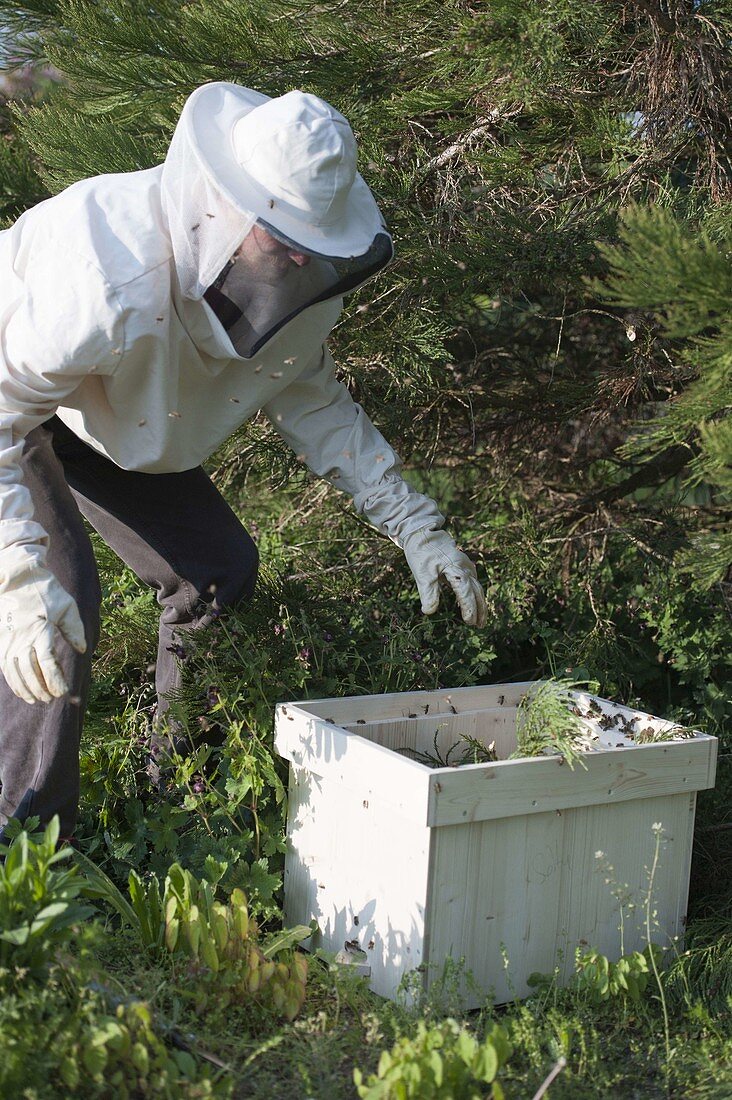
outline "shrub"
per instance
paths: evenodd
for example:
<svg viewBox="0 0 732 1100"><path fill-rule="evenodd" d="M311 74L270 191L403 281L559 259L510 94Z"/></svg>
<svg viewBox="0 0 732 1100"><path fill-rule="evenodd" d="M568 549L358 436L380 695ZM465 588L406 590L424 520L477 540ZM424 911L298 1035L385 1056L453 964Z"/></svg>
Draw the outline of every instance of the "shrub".
<svg viewBox="0 0 732 1100"><path fill-rule="evenodd" d="M55 816L41 834L34 836L13 821L6 828L6 834L10 834L10 843L1 846L5 853L4 863L0 864L0 967L25 968L36 976L43 973L59 948L74 937L74 927L93 913L93 909L77 900L84 887L84 882L76 867L57 870L58 864L70 858L71 848L57 849L59 834L59 819Z"/></svg>
<svg viewBox="0 0 732 1100"><path fill-rule="evenodd" d="M510 1058L512 1051L506 1030L496 1023L481 1042L451 1017L431 1028L420 1020L414 1038L401 1037L390 1051L382 1052L377 1072L366 1080L359 1069L354 1070L354 1080L361 1100L407 1100L412 1097L421 1100L444 1100L460 1097L464 1100L478 1100L486 1095L484 1085L491 1084L493 1100L503 1100L503 1090L496 1079L500 1069Z"/></svg>
<svg viewBox="0 0 732 1100"><path fill-rule="evenodd" d="M134 870L129 873L130 903L104 873L83 855L76 855L85 869L88 892L109 902L132 928L147 949L189 958L190 963L180 978L189 988L197 1011L202 1011L214 1001L219 1008L251 999L292 1021L304 1002L308 964L304 956L293 951L293 946L311 933L310 927L299 926L260 940L258 925L249 911L245 895L238 889L233 890L226 904L216 901L215 887L205 879L200 880L176 863L170 867L162 893L155 875L145 883Z"/></svg>

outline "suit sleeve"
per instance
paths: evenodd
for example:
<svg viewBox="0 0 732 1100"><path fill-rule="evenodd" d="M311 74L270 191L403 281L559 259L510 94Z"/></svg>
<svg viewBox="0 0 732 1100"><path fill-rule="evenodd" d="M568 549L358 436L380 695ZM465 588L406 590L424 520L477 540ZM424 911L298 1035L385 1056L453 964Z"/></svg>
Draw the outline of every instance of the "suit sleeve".
<svg viewBox="0 0 732 1100"><path fill-rule="evenodd" d="M313 472L351 495L357 511L363 514L384 534L400 545L407 536L422 528L440 529L445 520L434 501L411 488L401 475L402 461L335 375L335 364L325 344L312 363L284 390L264 407L264 411L280 435Z"/></svg>
<svg viewBox="0 0 732 1100"><path fill-rule="evenodd" d="M121 310L114 293L97 269L78 258L44 249L27 261L28 270L22 279L15 276L0 314L0 579L45 561L49 536L35 519L31 495L23 482L20 460L27 434L52 416L89 373L110 374L119 366L124 350L124 330Z"/></svg>

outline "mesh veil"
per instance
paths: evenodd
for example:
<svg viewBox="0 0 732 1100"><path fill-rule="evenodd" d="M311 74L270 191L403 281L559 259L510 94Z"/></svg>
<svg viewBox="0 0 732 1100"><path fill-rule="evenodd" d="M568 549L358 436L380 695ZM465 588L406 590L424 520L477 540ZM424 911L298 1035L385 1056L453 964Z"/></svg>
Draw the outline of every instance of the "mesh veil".
<svg viewBox="0 0 732 1100"><path fill-rule="evenodd" d="M274 334L303 310L321 301L346 294L362 284L389 262L392 255L391 239L387 233L378 233L368 251L358 257L325 257L311 251L305 253L309 258L305 265L299 266L287 260L273 271L268 261L270 257L244 244L245 255L238 254L235 263L227 263L214 282L215 295L205 294L227 329L238 354L247 358L257 353ZM268 224L265 232L286 246L300 251L300 245L276 233Z"/></svg>
<svg viewBox="0 0 732 1100"><path fill-rule="evenodd" d="M176 268L183 296L192 299L200 299L241 243L256 220L254 214L237 209L212 178L199 156L192 135L188 104L185 104L175 130L162 168L161 191L163 210L168 222Z"/></svg>

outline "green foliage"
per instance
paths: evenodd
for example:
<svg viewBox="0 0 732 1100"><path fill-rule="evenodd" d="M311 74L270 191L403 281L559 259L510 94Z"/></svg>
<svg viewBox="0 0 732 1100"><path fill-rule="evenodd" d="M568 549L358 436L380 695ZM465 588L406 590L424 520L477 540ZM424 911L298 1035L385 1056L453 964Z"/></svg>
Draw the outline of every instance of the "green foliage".
<svg viewBox="0 0 732 1100"><path fill-rule="evenodd" d="M71 849L67 847L57 850L59 835L59 819L55 816L40 835L31 835L16 822L9 822L5 830L9 844L4 844L0 853L5 856L0 866L0 968L23 968L35 976L41 976L58 950L71 942L75 935L75 928L94 911L77 900L85 885L75 867L60 869L58 865L70 859Z"/></svg>
<svg viewBox="0 0 732 1100"><path fill-rule="evenodd" d="M729 251L732 246L732 226L713 240L703 227L695 233L669 210L660 206L642 206L637 204L623 208L618 243L600 245L600 250L610 271L594 288L614 306L627 306L651 310L662 323L666 334L671 339L683 339L697 335L703 330L728 319L729 301L732 290L732 267L729 260Z"/></svg>
<svg viewBox="0 0 732 1100"><path fill-rule="evenodd" d="M76 856L85 873L85 893L109 903L134 931L142 946L148 949L187 957L191 962L181 986L188 985L198 1012L204 1012L213 1000L220 1010L233 1001L239 1003L251 999L290 1020L300 1011L305 997L307 963L303 955L292 952L293 946L311 934L310 927L298 926L278 933L260 942L257 923L249 912L246 899L241 890L235 888L225 904L216 900L215 885L205 879L199 880L177 864L170 866L162 892L154 875L145 883L133 869L129 876L129 902L105 873L82 854ZM208 868L219 879L226 869L209 857Z"/></svg>
<svg viewBox="0 0 732 1100"><path fill-rule="evenodd" d="M297 1015L304 1001L307 963L303 955L292 952L292 945L310 934L311 928L299 927L283 932L262 946L257 941L257 924L249 914L245 897L239 889L234 890L226 906L216 902L209 884L204 880L199 883L189 873L174 865L170 870L164 894L164 944L170 954L181 953L192 960L191 972L197 1011L204 1011L209 998L214 998L220 1006L249 996L291 1020ZM210 975L211 990L205 991L205 978Z"/></svg>
<svg viewBox="0 0 732 1100"><path fill-rule="evenodd" d="M675 369L686 367L693 381L664 405L661 412L643 422L635 436L628 439L620 451L625 456L649 459L670 447L684 447L688 453L688 471L682 484L686 489L704 484L719 515L713 529L693 539L678 553L682 572L695 579L703 590L723 579L732 562L732 546L722 524L732 509L732 431L728 414L732 399L732 322L728 311L732 285L732 226L728 225L713 240L703 227L695 232L688 224L662 208L637 207L625 209L619 244L600 246L611 271L602 284L595 282L597 292L615 305L650 310L680 361Z"/></svg>
<svg viewBox="0 0 732 1100"><path fill-rule="evenodd" d="M101 995L84 988L70 993L54 971L46 987L18 985L0 1000L0 1028L2 1032L3 1056L0 1060L0 1094L31 1100L49 1100L72 1095L83 1100L102 1100L111 1096L124 1100L145 1096L158 1096L173 1100L203 1100L228 1097L232 1095L231 1078L200 1064L187 1050L168 1048L156 1031L149 1005L137 1000L110 1010Z"/></svg>
<svg viewBox="0 0 732 1100"><path fill-rule="evenodd" d="M18 135L14 125L12 103L16 112L22 115L34 101L38 102L53 89L53 81L43 67L38 68L28 65L14 68L12 72L4 76L0 68L0 230L9 226L29 207L47 197L48 193L38 177L36 160L28 146ZM13 39L4 41L0 36L0 66L2 65L3 46L9 46L10 62L18 62L17 56L13 56Z"/></svg>
<svg viewBox="0 0 732 1100"><path fill-rule="evenodd" d="M0 107L0 230L6 228L13 223L26 207L46 197L46 193L36 175L32 157L27 147L10 134L2 133L2 110Z"/></svg>
<svg viewBox="0 0 732 1100"><path fill-rule="evenodd" d="M174 1097L206 1097L218 1094L207 1077L199 1080L200 1072L193 1057L186 1052L169 1052L153 1031L149 1009L141 1001L127 1006L119 1006L113 1016L101 1016L78 1041L73 1043L60 1064L60 1077L66 1087L75 1092L104 1096L113 1088L116 1095L125 1098L151 1091ZM228 1088L219 1095L230 1093Z"/></svg>
<svg viewBox="0 0 732 1100"><path fill-rule="evenodd" d="M462 736L446 750L443 755L438 745L439 729L434 732L434 752L422 752L409 748L396 748L396 751L432 768L440 768L470 764L492 762L498 759L495 749L495 741L486 746L480 739L466 734ZM461 755L457 756L452 756L458 749L462 749Z"/></svg>
<svg viewBox="0 0 732 1100"><path fill-rule="evenodd" d="M513 1053L506 1029L495 1023L481 1042L454 1019L448 1018L431 1028L419 1020L415 1036L400 1038L390 1052L384 1051L380 1058L377 1073L366 1078L358 1068L353 1073L359 1096L367 1100L406 1100L410 1098L444 1100L459 1096L469 1100L477 1100L486 1095L484 1085L492 1085L491 1096L496 1100L502 1100L504 1093L496 1078Z"/></svg>
<svg viewBox="0 0 732 1100"><path fill-rule="evenodd" d="M732 923L727 912L694 921L685 939L684 950L670 961L666 981L672 997L677 1004L683 1004L695 997L715 1011L724 1013L732 1001Z"/></svg>
<svg viewBox="0 0 732 1100"><path fill-rule="evenodd" d="M515 758L559 753L572 770L576 764L587 768L581 756L587 741L587 729L576 713L576 702L572 693L582 686L578 681L559 678L545 681L532 688L524 695L519 704L516 718L517 748L511 756Z"/></svg>
<svg viewBox="0 0 732 1100"><path fill-rule="evenodd" d="M596 949L579 954L576 960L577 984L579 990L588 994L593 1001L598 1002L620 997L626 997L637 1004L645 994L652 971L650 956L654 952L659 962L663 952L655 944L649 944L642 952L635 951L613 962Z"/></svg>

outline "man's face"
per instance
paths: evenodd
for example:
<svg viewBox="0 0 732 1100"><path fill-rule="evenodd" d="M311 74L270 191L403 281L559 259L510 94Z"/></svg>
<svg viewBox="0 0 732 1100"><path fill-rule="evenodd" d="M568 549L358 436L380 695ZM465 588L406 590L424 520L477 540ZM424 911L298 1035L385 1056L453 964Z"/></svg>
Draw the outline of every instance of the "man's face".
<svg viewBox="0 0 732 1100"><path fill-rule="evenodd" d="M310 262L310 256L298 251L279 241L260 226L254 225L234 256L237 265L241 264L253 275L267 283L277 282L286 275L291 266L303 267Z"/></svg>

